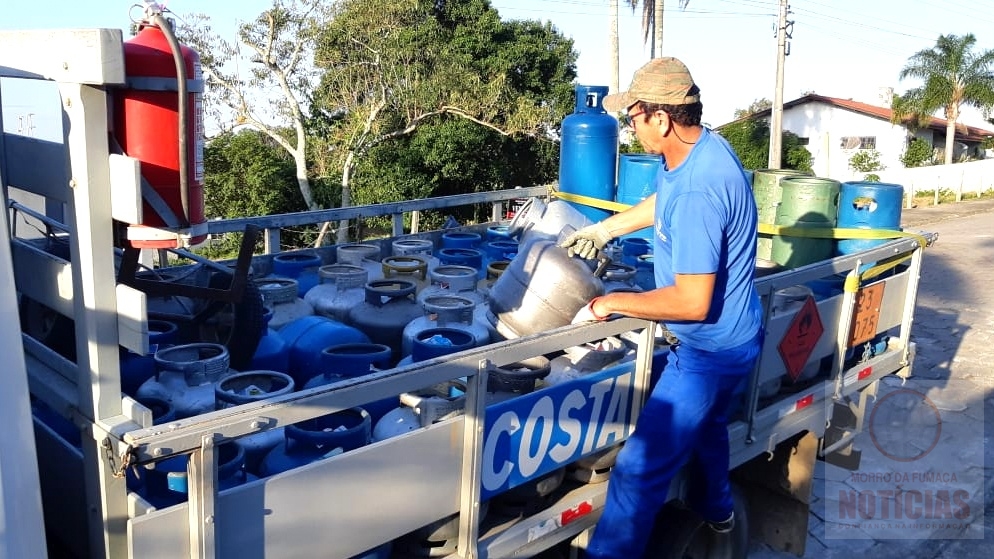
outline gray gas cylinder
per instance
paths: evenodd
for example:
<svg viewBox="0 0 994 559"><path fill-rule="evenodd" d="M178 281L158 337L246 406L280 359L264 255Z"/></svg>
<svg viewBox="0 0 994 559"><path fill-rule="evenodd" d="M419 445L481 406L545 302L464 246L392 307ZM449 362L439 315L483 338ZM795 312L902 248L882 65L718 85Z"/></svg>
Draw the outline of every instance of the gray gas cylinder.
<svg viewBox="0 0 994 559"><path fill-rule="evenodd" d="M605 293L620 292L641 292L642 290L635 282L635 278L637 271L635 266L616 262L612 262L605 269L601 279L603 281Z"/></svg>
<svg viewBox="0 0 994 559"><path fill-rule="evenodd" d="M142 384L136 391L136 398L156 398L167 402L173 409L178 420L215 410L215 395L214 384L235 371L229 369L229 354L224 345L211 343L194 343L174 346L158 350L154 357L157 369L156 375Z"/></svg>
<svg viewBox="0 0 994 559"><path fill-rule="evenodd" d="M434 254L434 243L428 239L396 239L391 244L392 254L395 256L418 256L425 259L428 265L428 272L430 278L431 271L441 264L438 259Z"/></svg>
<svg viewBox="0 0 994 559"><path fill-rule="evenodd" d="M287 278L269 277L254 280L259 289L262 296L264 305L272 309L273 313L269 323L269 327L278 330L286 324L304 316L308 316L314 313L312 305L298 296L298 280Z"/></svg>
<svg viewBox="0 0 994 559"><path fill-rule="evenodd" d="M350 243L336 246L336 263L341 264L350 264L362 267L368 272L368 282L383 278L382 266L381 262L382 256L380 247L374 244L362 243Z"/></svg>
<svg viewBox="0 0 994 559"><path fill-rule="evenodd" d="M368 281L368 272L364 267L351 264L331 264L319 268L320 283L307 292L305 300L313 306L316 314L344 322L348 320L348 311L365 300L365 286Z"/></svg>
<svg viewBox="0 0 994 559"><path fill-rule="evenodd" d="M255 370L232 374L216 382L214 386L216 406L217 410L291 393L295 388L293 379L289 375L277 371ZM284 440L283 428L277 428L239 438L234 443L244 450L246 471L257 475L259 463L266 454Z"/></svg>
<svg viewBox="0 0 994 559"><path fill-rule="evenodd" d="M384 279L401 279L409 281L415 284L417 292L428 285L428 263L427 259L419 255L394 255L382 259L381 267L382 273Z"/></svg>
<svg viewBox="0 0 994 559"><path fill-rule="evenodd" d="M536 240L524 244L518 254L490 289L489 296L491 319L498 333L509 339L537 333L568 325L579 310L595 297L604 294L603 283L585 259L569 257L566 251L551 240Z"/></svg>
<svg viewBox="0 0 994 559"><path fill-rule="evenodd" d="M387 345L393 350L393 356L399 360L401 353L403 332L408 323L423 315L422 306L417 304L415 297L415 284L410 281L398 279L383 279L366 283L364 301L350 309L347 322L362 331L372 342Z"/></svg>

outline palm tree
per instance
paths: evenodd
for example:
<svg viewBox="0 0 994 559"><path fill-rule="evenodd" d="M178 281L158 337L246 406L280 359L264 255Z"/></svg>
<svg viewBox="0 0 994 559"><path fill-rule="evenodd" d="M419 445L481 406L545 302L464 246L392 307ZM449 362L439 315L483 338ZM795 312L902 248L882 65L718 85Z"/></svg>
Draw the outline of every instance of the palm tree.
<svg viewBox="0 0 994 559"><path fill-rule="evenodd" d="M978 107L988 113L994 108L994 73L991 68L994 63L994 49L977 53L972 50L977 40L972 33L964 36L940 35L934 48L922 50L910 57L899 75L900 79L911 77L920 79L924 85L908 90L904 95L895 98L892 105L894 122L900 122L909 117L914 118L920 125L924 125L936 110L943 109L947 122L944 163L952 163L955 129L963 105Z"/></svg>
<svg viewBox="0 0 994 559"><path fill-rule="evenodd" d="M654 59L662 56L663 33L663 21L665 0L643 0L642 28L644 42L649 43L651 33L651 52ZM627 0L634 13L637 8L639 3L638 0ZM679 0L678 4L681 10L686 8L690 0Z"/></svg>

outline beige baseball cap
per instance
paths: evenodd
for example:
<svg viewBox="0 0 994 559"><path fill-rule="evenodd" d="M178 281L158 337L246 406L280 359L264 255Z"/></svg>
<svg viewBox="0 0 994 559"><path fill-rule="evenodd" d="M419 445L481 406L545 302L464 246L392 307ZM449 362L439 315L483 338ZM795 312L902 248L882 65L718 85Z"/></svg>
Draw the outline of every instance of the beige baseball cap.
<svg viewBox="0 0 994 559"><path fill-rule="evenodd" d="M699 94L687 95L694 84L692 76L684 63L672 56L652 59L635 72L629 90L606 96L603 100L603 108L609 112L621 112L639 101L662 104L679 105L695 103L700 100Z"/></svg>

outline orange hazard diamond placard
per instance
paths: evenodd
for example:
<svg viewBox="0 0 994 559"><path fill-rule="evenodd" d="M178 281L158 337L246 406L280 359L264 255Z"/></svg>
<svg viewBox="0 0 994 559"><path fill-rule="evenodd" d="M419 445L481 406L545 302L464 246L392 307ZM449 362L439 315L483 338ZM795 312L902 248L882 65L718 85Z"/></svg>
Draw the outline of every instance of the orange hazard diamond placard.
<svg viewBox="0 0 994 559"><path fill-rule="evenodd" d="M799 312L795 316L789 327L778 346L779 351L786 367L788 373L793 381L796 381L824 331L818 310L813 297L809 295Z"/></svg>

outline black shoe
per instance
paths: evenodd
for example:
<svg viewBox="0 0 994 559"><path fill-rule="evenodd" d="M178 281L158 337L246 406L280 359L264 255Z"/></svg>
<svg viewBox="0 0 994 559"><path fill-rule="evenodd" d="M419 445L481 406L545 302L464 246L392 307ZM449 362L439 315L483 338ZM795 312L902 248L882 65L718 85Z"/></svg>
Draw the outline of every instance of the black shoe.
<svg viewBox="0 0 994 559"><path fill-rule="evenodd" d="M714 532L721 534L731 533L734 528L735 524L734 512L733 511L726 520L720 521L708 521L707 524Z"/></svg>

